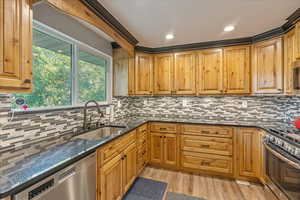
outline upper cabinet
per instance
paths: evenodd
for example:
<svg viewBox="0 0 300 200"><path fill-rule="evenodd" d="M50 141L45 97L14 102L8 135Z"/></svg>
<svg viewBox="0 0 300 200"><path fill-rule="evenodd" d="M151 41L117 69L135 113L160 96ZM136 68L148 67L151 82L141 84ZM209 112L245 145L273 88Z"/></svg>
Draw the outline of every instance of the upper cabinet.
<svg viewBox="0 0 300 200"><path fill-rule="evenodd" d="M175 53L174 75L174 94L181 95L189 95L196 94L196 62L197 64L196 57L196 53L194 52L184 52L180 53Z"/></svg>
<svg viewBox="0 0 300 200"><path fill-rule="evenodd" d="M271 94L282 93L283 87L283 64L282 39L278 38L274 39L268 41L260 42L253 45L253 60L252 67L253 75L252 73L253 87L253 93L260 93Z"/></svg>
<svg viewBox="0 0 300 200"><path fill-rule="evenodd" d="M295 49L296 47L295 52L296 50L295 55L296 59L300 59L300 21L296 24L295 31L296 42Z"/></svg>
<svg viewBox="0 0 300 200"><path fill-rule="evenodd" d="M0 92L30 92L32 87L32 52L31 48L32 44L32 9L31 5L30 0L1 0L0 3Z"/></svg>
<svg viewBox="0 0 300 200"><path fill-rule="evenodd" d="M172 54L159 54L154 56L154 94L164 95L165 94L171 94L173 90L173 81L174 59L174 55Z"/></svg>
<svg viewBox="0 0 300 200"><path fill-rule="evenodd" d="M234 47L225 48L224 51L224 92L230 94L245 94L250 93L250 47L248 46L238 46Z"/></svg>
<svg viewBox="0 0 300 200"><path fill-rule="evenodd" d="M198 81L198 93L201 94L219 94L223 93L223 60L222 49L211 49L213 50L209 50L201 51L198 56L199 60Z"/></svg>
<svg viewBox="0 0 300 200"><path fill-rule="evenodd" d="M293 91L293 74L292 65L293 63L296 59L296 44L295 29L293 29L287 33L284 37L284 85L285 93L287 94L291 94Z"/></svg>
<svg viewBox="0 0 300 200"><path fill-rule="evenodd" d="M135 75L134 79L135 85L135 94L138 95L151 95L153 92L153 56L150 54L141 53L137 53L135 57L135 67L134 71Z"/></svg>

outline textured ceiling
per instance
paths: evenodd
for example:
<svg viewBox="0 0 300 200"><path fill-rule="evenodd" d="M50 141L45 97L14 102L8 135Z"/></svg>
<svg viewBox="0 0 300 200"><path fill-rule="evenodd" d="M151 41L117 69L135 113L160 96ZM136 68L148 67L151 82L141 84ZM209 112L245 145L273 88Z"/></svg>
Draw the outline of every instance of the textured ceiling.
<svg viewBox="0 0 300 200"><path fill-rule="evenodd" d="M269 30L277 27L285 23L285 19L297 9L300 7L300 0L98 0L113 16L135 36L140 43L137 45L149 47L161 47L166 46L201 42L236 38L252 36ZM223 30L226 25L235 25L236 29L232 32L225 34ZM170 41L165 41L165 35L172 32L176 37Z"/></svg>

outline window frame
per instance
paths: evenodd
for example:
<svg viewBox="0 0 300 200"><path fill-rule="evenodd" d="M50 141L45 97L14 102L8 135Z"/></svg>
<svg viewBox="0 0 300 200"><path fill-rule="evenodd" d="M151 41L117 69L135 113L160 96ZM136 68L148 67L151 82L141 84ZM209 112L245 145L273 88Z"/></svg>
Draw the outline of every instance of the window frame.
<svg viewBox="0 0 300 200"><path fill-rule="evenodd" d="M112 73L112 56L102 52L99 50L71 37L66 34L59 31L40 22L33 19L33 28L41 32L57 39L62 40L70 44L72 48L71 57L71 70L70 74L71 82L71 105L63 106L58 106L36 107L31 108L27 111L46 110L52 109L63 108L82 107L85 103L77 103L78 97L79 88L78 81L78 53L79 49L83 50L100 57L107 62L106 69L106 101L96 101L101 105L107 105L112 103L112 86L113 82Z"/></svg>

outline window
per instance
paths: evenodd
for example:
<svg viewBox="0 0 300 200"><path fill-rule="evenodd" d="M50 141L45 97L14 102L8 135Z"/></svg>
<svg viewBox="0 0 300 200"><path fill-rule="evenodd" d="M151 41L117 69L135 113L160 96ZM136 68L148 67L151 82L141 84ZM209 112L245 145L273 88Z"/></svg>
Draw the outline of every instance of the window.
<svg viewBox="0 0 300 200"><path fill-rule="evenodd" d="M39 23L35 22L33 32L33 89L32 93L19 93L14 96L24 98L27 105L31 108L36 108L79 105L89 100L95 100L99 102L109 102L111 97L111 87L110 83L111 77L110 67L112 58L94 49L73 39ZM13 105L16 110L19 106Z"/></svg>

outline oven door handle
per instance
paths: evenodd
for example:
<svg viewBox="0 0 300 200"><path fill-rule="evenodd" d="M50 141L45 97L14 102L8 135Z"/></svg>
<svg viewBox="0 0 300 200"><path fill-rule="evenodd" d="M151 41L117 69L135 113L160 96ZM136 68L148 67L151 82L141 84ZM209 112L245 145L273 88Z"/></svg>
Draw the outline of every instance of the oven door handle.
<svg viewBox="0 0 300 200"><path fill-rule="evenodd" d="M297 163L285 157L279 153L267 144L264 141L264 144L265 148L269 151L274 155L283 161L287 163L297 169L300 169L300 165Z"/></svg>

